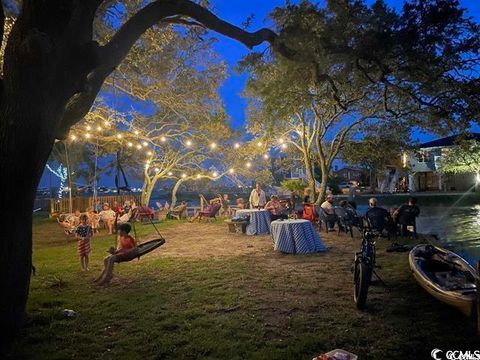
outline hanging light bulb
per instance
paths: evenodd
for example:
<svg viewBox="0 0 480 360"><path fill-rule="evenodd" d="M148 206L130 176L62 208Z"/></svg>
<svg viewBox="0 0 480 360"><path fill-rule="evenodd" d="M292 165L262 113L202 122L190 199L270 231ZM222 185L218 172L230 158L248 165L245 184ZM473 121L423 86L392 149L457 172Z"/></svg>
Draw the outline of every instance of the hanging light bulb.
<svg viewBox="0 0 480 360"><path fill-rule="evenodd" d="M167 140L165 136L163 136L160 138L161 142L165 142Z"/></svg>
<svg viewBox="0 0 480 360"><path fill-rule="evenodd" d="M211 149L215 149L217 146L217 144L215 143L211 143L210 145Z"/></svg>
<svg viewBox="0 0 480 360"><path fill-rule="evenodd" d="M105 127L109 127L109 125L110 125L108 121L104 121L104 123L103 123Z"/></svg>
<svg viewBox="0 0 480 360"><path fill-rule="evenodd" d="M127 146L128 144L128 147L132 147L133 145L133 143L132 142L128 142Z"/></svg>
<svg viewBox="0 0 480 360"><path fill-rule="evenodd" d="M192 145L192 142L189 140L186 141L186 146L188 147Z"/></svg>
<svg viewBox="0 0 480 360"><path fill-rule="evenodd" d="M197 174L196 178L197 176L197 179L199 179L201 178L201 174Z"/></svg>
<svg viewBox="0 0 480 360"><path fill-rule="evenodd" d="M147 160L146 163L148 166L150 164L150 160Z"/></svg>
<svg viewBox="0 0 480 360"><path fill-rule="evenodd" d="M168 172L168 176L172 176L174 174L171 172L172 171Z"/></svg>
<svg viewBox="0 0 480 360"><path fill-rule="evenodd" d="M148 142L144 141L143 140L142 144L145 148L146 147L148 146Z"/></svg>
<svg viewBox="0 0 480 360"><path fill-rule="evenodd" d="M97 128L97 131L100 131L98 132L102 131L102 127L101 126L97 126L96 130Z"/></svg>
<svg viewBox="0 0 480 360"><path fill-rule="evenodd" d="M260 147L263 145L262 142L258 141L260 142L257 142L257 146Z"/></svg>
<svg viewBox="0 0 480 360"><path fill-rule="evenodd" d="M117 138L120 139L124 136L123 135L119 133L118 135L117 133Z"/></svg>
<svg viewBox="0 0 480 360"><path fill-rule="evenodd" d="M137 144L136 147L137 149L141 149L143 147L139 144Z"/></svg>
<svg viewBox="0 0 480 360"><path fill-rule="evenodd" d="M158 167L154 169L157 174L160 170Z"/></svg>
<svg viewBox="0 0 480 360"><path fill-rule="evenodd" d="M283 143L281 146L282 149L286 149L287 148L287 144Z"/></svg>
<svg viewBox="0 0 480 360"><path fill-rule="evenodd" d="M182 175L182 178L186 178L187 176L184 172Z"/></svg>
<svg viewBox="0 0 480 360"><path fill-rule="evenodd" d="M250 168L252 166L251 162L247 162L246 165L247 168Z"/></svg>
<svg viewBox="0 0 480 360"><path fill-rule="evenodd" d="M70 136L70 138L72 141L76 140L77 137L73 134Z"/></svg>
<svg viewBox="0 0 480 360"><path fill-rule="evenodd" d="M92 136L88 133L86 133L85 136L87 139L91 137Z"/></svg>
<svg viewBox="0 0 480 360"><path fill-rule="evenodd" d="M138 135L139 133L138 129L137 131L136 129L134 132L135 135Z"/></svg>
<svg viewBox="0 0 480 360"><path fill-rule="evenodd" d="M269 159L269 155L267 154L265 154L263 155L264 159Z"/></svg>
<svg viewBox="0 0 480 360"><path fill-rule="evenodd" d="M91 130L91 126L89 125L87 125L86 128L87 131L90 131Z"/></svg>
<svg viewBox="0 0 480 360"><path fill-rule="evenodd" d="M284 143L284 139L282 138L281 138L278 140L280 144L283 144Z"/></svg>
<svg viewBox="0 0 480 360"><path fill-rule="evenodd" d="M231 174L235 173L234 172L234 169L232 168L230 168L228 172Z"/></svg>
<svg viewBox="0 0 480 360"><path fill-rule="evenodd" d="M147 154L149 156L151 156L153 153L150 151L148 151Z"/></svg>
<svg viewBox="0 0 480 360"><path fill-rule="evenodd" d="M239 143L235 143L234 146L235 150L236 149L240 148L240 144Z"/></svg>
<svg viewBox="0 0 480 360"><path fill-rule="evenodd" d="M213 177L217 177L218 175L218 173L217 172L213 172L212 176L213 174Z"/></svg>

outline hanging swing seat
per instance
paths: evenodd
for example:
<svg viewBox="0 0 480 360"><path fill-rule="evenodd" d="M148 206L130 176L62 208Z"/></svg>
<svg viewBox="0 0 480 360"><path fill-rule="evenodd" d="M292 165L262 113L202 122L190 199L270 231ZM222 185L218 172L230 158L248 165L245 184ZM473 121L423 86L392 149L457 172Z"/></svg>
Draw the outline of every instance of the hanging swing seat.
<svg viewBox="0 0 480 360"><path fill-rule="evenodd" d="M115 262L119 263L122 262L127 262L135 259L139 259L141 256L145 255L159 247L165 243L165 239L161 238L157 238L145 242L141 244L139 244L136 248L131 251L126 252L122 254L117 254Z"/></svg>

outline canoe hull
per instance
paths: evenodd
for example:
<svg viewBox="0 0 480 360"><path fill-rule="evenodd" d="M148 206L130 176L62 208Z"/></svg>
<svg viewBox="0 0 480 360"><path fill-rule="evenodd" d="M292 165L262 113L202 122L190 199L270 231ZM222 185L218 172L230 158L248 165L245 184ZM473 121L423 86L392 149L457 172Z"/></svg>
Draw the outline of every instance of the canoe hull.
<svg viewBox="0 0 480 360"><path fill-rule="evenodd" d="M426 290L430 295L447 304L456 308L468 317L472 315L476 306L476 299L477 297L475 289L455 290L446 289L431 279L424 270L421 263L422 259L416 256L420 252L428 245L418 245L409 253L409 261L410 267L416 280L422 288ZM442 254L444 254L455 260L455 264L458 264L463 270L471 273L472 277L476 276L475 270L462 258L456 254L445 249L434 247L437 250Z"/></svg>

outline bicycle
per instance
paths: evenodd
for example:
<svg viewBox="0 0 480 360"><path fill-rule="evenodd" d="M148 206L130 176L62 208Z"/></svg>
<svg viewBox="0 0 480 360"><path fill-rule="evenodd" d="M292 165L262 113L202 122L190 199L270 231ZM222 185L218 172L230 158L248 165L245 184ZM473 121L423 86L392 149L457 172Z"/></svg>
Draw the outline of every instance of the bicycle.
<svg viewBox="0 0 480 360"><path fill-rule="evenodd" d="M353 270L354 276L354 300L358 309L364 309L365 307L369 286L371 282L373 274L384 284L383 282L375 270L376 252L375 246L376 240L380 235L380 233L371 229L363 229L361 249L355 255L354 266Z"/></svg>

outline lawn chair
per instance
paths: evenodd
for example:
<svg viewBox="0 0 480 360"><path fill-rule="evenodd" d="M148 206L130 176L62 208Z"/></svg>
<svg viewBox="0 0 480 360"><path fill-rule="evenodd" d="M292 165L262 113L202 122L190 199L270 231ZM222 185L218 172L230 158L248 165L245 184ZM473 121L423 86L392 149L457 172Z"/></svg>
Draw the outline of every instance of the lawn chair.
<svg viewBox="0 0 480 360"><path fill-rule="evenodd" d="M379 217L371 216L366 218L368 225L368 227L379 232L383 237L387 237L389 241L393 235L395 239L397 234L396 227L391 216L388 213L384 216Z"/></svg>
<svg viewBox="0 0 480 360"><path fill-rule="evenodd" d="M401 212L397 216L397 223L399 232L401 236L408 236L412 234L415 239L417 238L417 233L416 218L418 215L418 210L411 208L406 208L401 210ZM414 231L410 232L408 229L408 227L412 227Z"/></svg>
<svg viewBox="0 0 480 360"><path fill-rule="evenodd" d="M304 204L303 207L302 215L302 219L308 220L318 227L319 225L319 219L317 213L316 215L315 206L312 204Z"/></svg>
<svg viewBox="0 0 480 360"><path fill-rule="evenodd" d="M169 211L168 216L169 217L173 219L177 219L178 220L183 219L187 217L187 205L185 204L186 205L181 205L176 207Z"/></svg>
<svg viewBox="0 0 480 360"><path fill-rule="evenodd" d="M344 208L340 207L334 207L334 212L337 218L338 224L338 233L339 235L342 230L346 233L350 233L350 234L353 239L353 225L352 221L351 216Z"/></svg>
<svg viewBox="0 0 480 360"><path fill-rule="evenodd" d="M318 217L319 221L318 222L320 230L321 230L323 224L327 233L329 230L329 223L338 223L338 219L336 215L334 214L329 214L321 207L317 207L318 211Z"/></svg>
<svg viewBox="0 0 480 360"><path fill-rule="evenodd" d="M202 219L206 219L209 221L214 220L212 221L216 220L216 216L222 206L219 204L214 204L206 207L205 210L199 212L199 218L198 216L199 223Z"/></svg>

